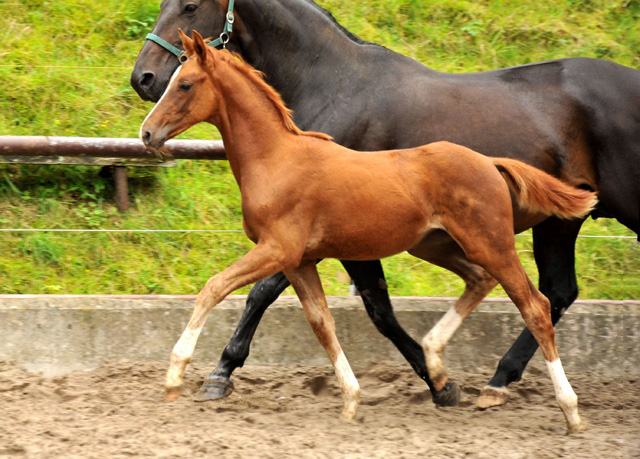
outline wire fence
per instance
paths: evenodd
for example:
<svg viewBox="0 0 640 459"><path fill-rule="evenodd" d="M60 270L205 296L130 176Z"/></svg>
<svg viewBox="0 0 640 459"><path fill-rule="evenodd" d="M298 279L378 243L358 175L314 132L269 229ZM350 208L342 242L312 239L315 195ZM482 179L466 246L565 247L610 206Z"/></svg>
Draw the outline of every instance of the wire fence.
<svg viewBox="0 0 640 459"><path fill-rule="evenodd" d="M131 70L133 66L83 66L75 65L71 66L67 65L42 65L20 64L0 64L0 68L27 68L50 69L82 69L89 70L93 69L102 70Z"/></svg>
<svg viewBox="0 0 640 459"><path fill-rule="evenodd" d="M22 228L20 229L0 229L0 232L48 232L71 233L243 233L243 230L224 229L220 230L194 229L190 230L184 229L40 229Z"/></svg>
<svg viewBox="0 0 640 459"><path fill-rule="evenodd" d="M33 233L39 232L66 233L222 233L242 233L245 231L238 229L89 229L41 228L0 228L0 233L18 232ZM637 240L637 236L613 235L577 235L581 239L605 239L628 240ZM531 237L534 235L530 234L517 234L516 237Z"/></svg>

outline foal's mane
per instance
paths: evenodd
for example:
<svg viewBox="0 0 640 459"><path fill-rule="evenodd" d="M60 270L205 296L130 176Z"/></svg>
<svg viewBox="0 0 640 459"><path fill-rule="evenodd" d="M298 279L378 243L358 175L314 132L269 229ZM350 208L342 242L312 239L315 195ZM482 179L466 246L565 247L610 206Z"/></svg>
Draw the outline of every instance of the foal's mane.
<svg viewBox="0 0 640 459"><path fill-rule="evenodd" d="M278 112L281 116L285 126L289 131L297 135L310 136L326 140L332 140L331 136L324 133L309 131L302 131L294 122L292 118L292 110L287 108L280 94L271 86L266 82L264 73L259 71L247 63L239 54L230 52L225 49L221 50L217 50L207 47L210 55L216 60L225 62L233 67L255 84L273 104Z"/></svg>

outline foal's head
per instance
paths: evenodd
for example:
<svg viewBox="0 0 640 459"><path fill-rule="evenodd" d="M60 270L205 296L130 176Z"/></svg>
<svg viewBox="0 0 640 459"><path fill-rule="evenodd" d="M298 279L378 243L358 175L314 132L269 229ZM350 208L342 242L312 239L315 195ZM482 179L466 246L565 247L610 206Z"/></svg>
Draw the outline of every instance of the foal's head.
<svg viewBox="0 0 640 459"><path fill-rule="evenodd" d="M215 57L203 38L198 32L194 31L194 39L190 39L181 30L179 31L188 60L176 70L163 96L142 124L140 131L140 137L146 146L155 149L162 147L165 141L174 137L197 123L210 120L213 114L217 113L219 106L219 98L212 73L213 71L212 61Z"/></svg>
<svg viewBox="0 0 640 459"><path fill-rule="evenodd" d="M205 121L215 124L217 116L221 110L229 111L234 108L220 102L229 94L222 91L222 86L226 87L233 83L235 98L247 101L257 109L259 104L263 104L272 115L267 119L262 117L259 122L263 124L270 122L274 128L278 125L284 126L285 130L296 135L310 136L326 140L332 139L327 134L315 132L302 132L292 120L292 113L285 105L281 97L264 79L264 75L246 63L239 57L224 50L220 51L206 45L204 39L197 31L193 31L194 38L190 39L180 30L181 38L188 60L176 70L163 96L145 120L140 131L140 137L147 147L158 149L162 147L165 141L176 136L195 124ZM240 91L241 86L255 90L246 92ZM243 78L248 84L243 86L238 83ZM232 72L223 72L223 69L232 69Z"/></svg>

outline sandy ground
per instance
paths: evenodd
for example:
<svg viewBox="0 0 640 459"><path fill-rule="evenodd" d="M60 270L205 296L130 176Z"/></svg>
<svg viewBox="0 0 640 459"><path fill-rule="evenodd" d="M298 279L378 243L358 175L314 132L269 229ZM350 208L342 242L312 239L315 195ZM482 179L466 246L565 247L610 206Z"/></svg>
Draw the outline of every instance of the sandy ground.
<svg viewBox="0 0 640 459"><path fill-rule="evenodd" d="M424 385L406 365L382 362L355 372L362 388L361 405L354 423L340 422L341 398L331 367L276 367L254 366L237 370L235 378L236 390L227 400L197 404L191 400L209 369L195 364L186 369L186 394L171 404L163 402L162 384L166 363L106 363L94 370L50 378L32 374L10 362L0 362L0 457L59 458L151 457L282 458L407 458L420 457L449 458L468 457L491 458L617 458L640 457L640 382L630 377L622 381L581 374L568 374L580 401L580 411L590 430L566 437L564 420L554 398L551 383L541 365L528 370L523 381L513 386L509 405L480 412L472 406L490 371L453 375L463 388L461 404L455 408L435 408Z"/></svg>

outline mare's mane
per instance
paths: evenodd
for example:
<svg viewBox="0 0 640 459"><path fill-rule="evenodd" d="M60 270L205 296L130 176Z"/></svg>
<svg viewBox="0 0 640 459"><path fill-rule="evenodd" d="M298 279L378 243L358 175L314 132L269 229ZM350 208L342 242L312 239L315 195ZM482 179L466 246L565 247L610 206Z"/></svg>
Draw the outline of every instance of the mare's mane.
<svg viewBox="0 0 640 459"><path fill-rule="evenodd" d="M280 115L286 128L291 132L298 135L310 136L326 140L332 140L331 136L324 133L309 131L302 131L294 122L292 118L292 110L287 108L280 94L271 86L266 82L264 73L257 70L246 62L238 53L232 53L225 49L218 50L207 47L210 56L214 58L214 61L221 61L230 65L248 78L273 104Z"/></svg>
<svg viewBox="0 0 640 459"><path fill-rule="evenodd" d="M351 40L359 44L366 44L380 46L380 45L362 40L339 23L330 12L319 5L312 0L304 0L310 4L321 12L325 16L344 34Z"/></svg>

